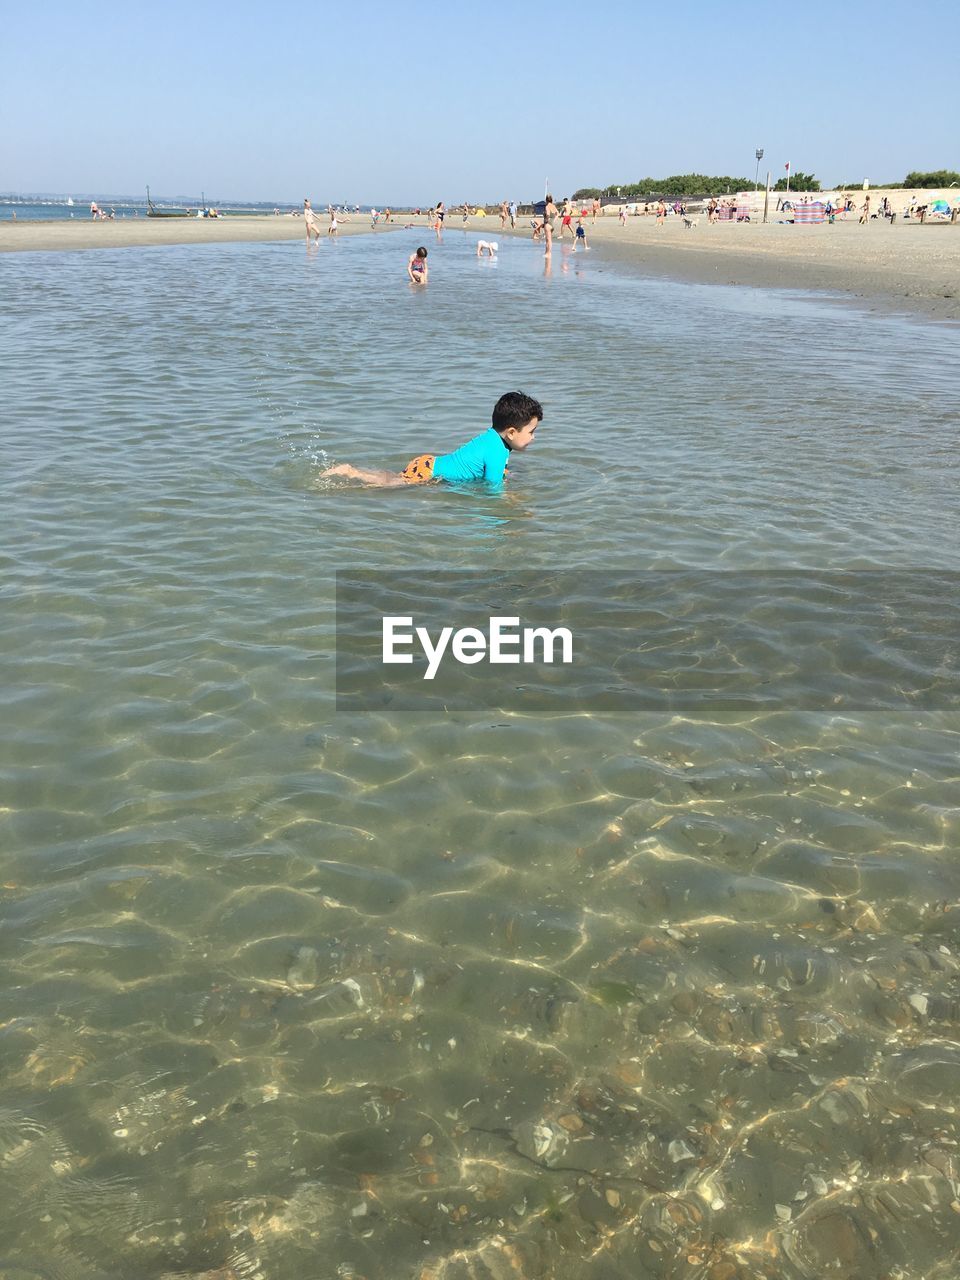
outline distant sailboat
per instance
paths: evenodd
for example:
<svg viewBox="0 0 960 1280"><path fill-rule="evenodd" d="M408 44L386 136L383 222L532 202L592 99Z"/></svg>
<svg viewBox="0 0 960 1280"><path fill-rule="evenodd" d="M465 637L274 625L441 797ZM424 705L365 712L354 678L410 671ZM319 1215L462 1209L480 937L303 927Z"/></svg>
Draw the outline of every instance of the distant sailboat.
<svg viewBox="0 0 960 1280"><path fill-rule="evenodd" d="M68 197L66 202L67 206L74 206L74 201L72 197Z"/></svg>
<svg viewBox="0 0 960 1280"><path fill-rule="evenodd" d="M158 208L151 200L149 186L146 188L147 194L147 217L178 217L182 218L191 216L188 211L179 209Z"/></svg>

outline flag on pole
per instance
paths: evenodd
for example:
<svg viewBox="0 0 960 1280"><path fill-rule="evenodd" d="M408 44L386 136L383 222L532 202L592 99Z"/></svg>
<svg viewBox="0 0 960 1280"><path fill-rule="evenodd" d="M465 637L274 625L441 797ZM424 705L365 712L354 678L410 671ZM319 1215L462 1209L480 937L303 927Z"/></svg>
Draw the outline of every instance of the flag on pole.
<svg viewBox="0 0 960 1280"><path fill-rule="evenodd" d="M790 162L786 162L785 167L786 171L789 172L790 168Z"/></svg>

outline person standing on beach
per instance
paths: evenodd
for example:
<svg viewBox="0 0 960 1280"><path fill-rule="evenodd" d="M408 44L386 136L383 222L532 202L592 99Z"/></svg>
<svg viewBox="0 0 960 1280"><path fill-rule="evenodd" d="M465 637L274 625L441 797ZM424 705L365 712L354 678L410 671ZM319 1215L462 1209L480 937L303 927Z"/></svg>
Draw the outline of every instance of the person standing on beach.
<svg viewBox="0 0 960 1280"><path fill-rule="evenodd" d="M515 200L511 200L509 207L509 212L511 228L515 228L517 211L517 205Z"/></svg>
<svg viewBox="0 0 960 1280"><path fill-rule="evenodd" d="M546 243L545 256L552 255L552 241L559 210L553 200L552 194L547 193L544 211L544 231Z"/></svg>
<svg viewBox="0 0 960 1280"><path fill-rule="evenodd" d="M330 224L327 231L328 236L338 236L338 221L336 212L332 207L329 211L330 220Z"/></svg>
<svg viewBox="0 0 960 1280"><path fill-rule="evenodd" d="M599 197L594 197L592 201L592 221L595 226L597 217L601 210L601 203Z"/></svg>
<svg viewBox="0 0 960 1280"><path fill-rule="evenodd" d="M315 237L317 243L320 239L320 225L313 210L309 199L305 198L303 204L303 209L305 224L307 242L309 245L312 233Z"/></svg>
<svg viewBox="0 0 960 1280"><path fill-rule="evenodd" d="M661 199L657 205L656 225L659 227L665 225L666 215L667 212L665 202Z"/></svg>
<svg viewBox="0 0 960 1280"><path fill-rule="evenodd" d="M568 197L563 202L561 222L560 237L562 243L565 231L569 230L573 239L575 235L572 220L573 208Z"/></svg>
<svg viewBox="0 0 960 1280"><path fill-rule="evenodd" d="M508 212L507 200L501 201L500 210L501 230L505 229Z"/></svg>
<svg viewBox="0 0 960 1280"><path fill-rule="evenodd" d="M859 225L867 225L870 218L870 197L868 193L864 200L859 221Z"/></svg>

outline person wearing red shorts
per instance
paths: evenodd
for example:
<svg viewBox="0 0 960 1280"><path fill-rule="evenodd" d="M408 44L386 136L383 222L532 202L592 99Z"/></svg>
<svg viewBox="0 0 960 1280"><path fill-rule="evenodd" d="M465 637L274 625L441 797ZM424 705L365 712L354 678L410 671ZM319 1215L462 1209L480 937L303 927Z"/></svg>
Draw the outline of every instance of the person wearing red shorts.
<svg viewBox="0 0 960 1280"><path fill-rule="evenodd" d="M574 237L574 232L572 216L573 211L571 203L569 199L565 199L563 203L562 212L560 236L561 243L563 240L565 231L569 230L572 238Z"/></svg>

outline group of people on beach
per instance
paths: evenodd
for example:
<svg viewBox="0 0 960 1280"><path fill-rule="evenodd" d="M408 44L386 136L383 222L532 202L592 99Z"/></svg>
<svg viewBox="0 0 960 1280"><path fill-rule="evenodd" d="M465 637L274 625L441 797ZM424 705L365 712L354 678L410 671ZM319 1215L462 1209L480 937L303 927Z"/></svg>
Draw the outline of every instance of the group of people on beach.
<svg viewBox="0 0 960 1280"><path fill-rule="evenodd" d="M305 198L303 202L303 213L308 244L311 240L319 241L323 230L316 212L312 208L310 200ZM327 236L337 236L341 223L348 223L350 219L345 212L331 205L326 208L329 223L326 229ZM385 224L390 224L394 219L391 209L387 206L382 211L374 207L370 209L371 228L376 229L382 219Z"/></svg>
<svg viewBox="0 0 960 1280"><path fill-rule="evenodd" d="M554 234L558 235L561 242L568 231L575 250L579 248L588 249L585 224L591 214L594 222L601 211L600 199L594 199L589 206L583 205L577 215L570 199L564 199L562 211L554 202L552 195L547 194L543 212L531 222L534 240L545 240L545 255L551 255ZM425 212L438 240L442 240L448 210L442 199ZM503 200L499 207L501 229L505 229L508 222L512 229L516 227L518 208L516 200ZM465 203L461 208L464 224L469 218L469 206ZM477 251L481 254L488 251L486 247ZM481 241L483 247L493 242ZM308 239L310 235L310 227L308 222ZM305 211L309 202L305 201ZM408 273L412 267L408 263ZM423 274L417 271L418 278ZM478 208L478 215L483 211Z"/></svg>
<svg viewBox="0 0 960 1280"><path fill-rule="evenodd" d="M448 212L445 204L441 199L435 206L425 211L438 240L442 240L442 235ZM465 202L459 207L463 224L466 225L469 219L471 206ZM476 206L476 216L487 216L485 211L482 207ZM505 226L505 217L501 216L501 226ZM515 219L516 204L512 205Z"/></svg>
<svg viewBox="0 0 960 1280"><path fill-rule="evenodd" d="M545 198L543 214L532 221L533 239L538 240L543 239L545 243L545 258L552 254L553 239L557 232L557 224L559 219L559 239L562 244L565 234L569 231L575 252L579 246L585 250L589 249L585 228L585 222L591 211L583 206L578 216L574 212L574 206L569 198L565 198L561 210L554 201L552 195L548 193ZM594 201L592 209L595 222L599 201ZM576 215L576 226L573 224Z"/></svg>
<svg viewBox="0 0 960 1280"><path fill-rule="evenodd" d="M312 207L309 199L305 198L303 204L303 212L306 230L306 236L308 244L313 240L318 243L321 236L322 228L318 218ZM332 206L328 206L329 225L326 230L327 236L337 237L340 221L349 221L342 213L338 216L338 211Z"/></svg>

